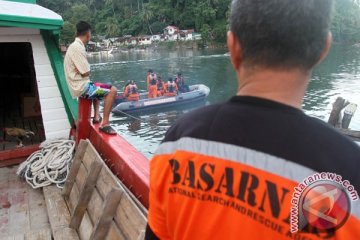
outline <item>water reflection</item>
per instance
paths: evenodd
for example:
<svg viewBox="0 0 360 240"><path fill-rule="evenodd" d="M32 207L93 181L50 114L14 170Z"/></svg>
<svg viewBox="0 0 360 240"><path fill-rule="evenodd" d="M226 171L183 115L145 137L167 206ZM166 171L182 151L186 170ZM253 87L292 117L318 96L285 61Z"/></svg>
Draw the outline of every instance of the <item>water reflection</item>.
<svg viewBox="0 0 360 240"><path fill-rule="evenodd" d="M325 120L327 119L330 113L333 103L337 97L341 96L350 101L360 104L360 96L359 92L360 84L360 48L345 46L334 46L331 51L328 58L320 65L315 69L312 80L310 83L309 89L305 97L304 108L308 114L312 115ZM349 128L360 129L360 109L358 110Z"/></svg>
<svg viewBox="0 0 360 240"><path fill-rule="evenodd" d="M182 115L190 110L206 104L225 101L236 93L237 83L235 74L225 50L214 50L196 51L189 49L170 52L164 50L154 51L150 50L132 51L124 51L115 55L107 55L95 56L88 58L92 64L92 81L111 82L121 90L128 79L134 79L142 90L146 90L146 73L149 68L153 69L164 78L172 77L180 70L189 84L204 84L211 88L211 92L206 102L199 105L189 105L179 108L164 109L154 112L149 112L135 115L134 118L123 116L112 116L112 123L118 132L148 157L152 155L163 138L168 128ZM331 51L329 57L315 69L305 99L303 107L308 114L325 120L329 116L332 104L337 97L341 96L360 105L360 48L345 46L334 46ZM350 126L354 129L360 129L360 108L356 114Z"/></svg>

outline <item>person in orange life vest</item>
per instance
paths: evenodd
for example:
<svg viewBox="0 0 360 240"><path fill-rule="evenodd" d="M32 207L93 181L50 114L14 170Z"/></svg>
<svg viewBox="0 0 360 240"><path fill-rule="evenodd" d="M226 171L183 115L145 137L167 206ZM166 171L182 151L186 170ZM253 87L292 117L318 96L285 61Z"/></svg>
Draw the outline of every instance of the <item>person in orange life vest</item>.
<svg viewBox="0 0 360 240"><path fill-rule="evenodd" d="M163 96L164 94L165 88L165 84L161 77L160 76L157 82L157 95L159 96Z"/></svg>
<svg viewBox="0 0 360 240"><path fill-rule="evenodd" d="M126 85L125 85L123 90L124 94L124 95L126 98L125 93L125 92L128 86L130 85L131 81L132 80L129 80Z"/></svg>
<svg viewBox="0 0 360 240"><path fill-rule="evenodd" d="M156 73L152 73L150 76L149 87L149 96L147 97L152 98L156 98L157 96L157 78Z"/></svg>
<svg viewBox="0 0 360 240"><path fill-rule="evenodd" d="M147 85L147 89L149 93L150 90L150 86L151 74L153 74L153 70L151 69L149 69L147 73L147 79L146 81Z"/></svg>
<svg viewBox="0 0 360 240"><path fill-rule="evenodd" d="M132 79L126 88L125 91L125 93L124 93L128 101L139 101L140 97L138 92L138 88L134 81Z"/></svg>
<svg viewBox="0 0 360 240"><path fill-rule="evenodd" d="M178 88L176 84L171 77L170 79L169 77L168 83L165 84L165 92L164 96L170 97L172 96L176 96L178 91Z"/></svg>
<svg viewBox="0 0 360 240"><path fill-rule="evenodd" d="M360 202L355 191L351 202L340 182L327 181L323 182L320 176L313 178L313 173L336 173L353 186L349 189L360 191L359 163L360 149L357 144L320 120L306 115L302 109L303 101L314 67L324 59L329 51L332 39L330 31L333 0L268 0L264 1L244 0L233 0L231 6L230 29L228 33L228 46L231 62L237 75L238 83L237 95L225 102L211 105L187 113L171 126L150 163L149 200L148 223L145 239L198 240L233 240L244 239L255 240L324 239L339 240L360 239Z"/></svg>

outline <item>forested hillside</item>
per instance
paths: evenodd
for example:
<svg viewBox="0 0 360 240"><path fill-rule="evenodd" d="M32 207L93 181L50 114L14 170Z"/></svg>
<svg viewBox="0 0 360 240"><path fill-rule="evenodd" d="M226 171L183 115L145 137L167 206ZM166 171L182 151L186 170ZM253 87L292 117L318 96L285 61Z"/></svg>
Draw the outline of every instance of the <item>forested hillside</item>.
<svg viewBox="0 0 360 240"><path fill-rule="evenodd" d="M73 40L75 25L78 20L82 20L89 21L92 25L96 34L111 37L126 35L152 34L161 33L164 27L168 25L175 25L183 29L193 28L197 32L202 33L203 38L218 42L225 42L226 38L226 32L228 25L228 19L231 0L38 0L38 4L42 5L55 11L62 15L65 21L62 37L62 42L69 42ZM334 18L332 29L335 41L340 42L355 42L360 41L360 0L336 0Z"/></svg>

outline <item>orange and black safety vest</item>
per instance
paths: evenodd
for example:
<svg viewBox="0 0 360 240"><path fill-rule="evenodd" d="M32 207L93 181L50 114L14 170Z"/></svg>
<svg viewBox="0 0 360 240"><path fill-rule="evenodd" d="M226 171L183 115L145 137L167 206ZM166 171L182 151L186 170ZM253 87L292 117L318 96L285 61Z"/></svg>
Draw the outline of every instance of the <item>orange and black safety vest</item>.
<svg viewBox="0 0 360 240"><path fill-rule="evenodd" d="M137 94L138 93L137 89L138 89L136 85L135 84L131 84L128 86L129 90L129 95L133 94Z"/></svg>
<svg viewBox="0 0 360 240"><path fill-rule="evenodd" d="M185 239L254 240L273 239L277 240L294 239L302 240L315 239L336 239L341 240L360 239L360 201L351 201L348 220L340 228L320 232L312 224L311 219L321 211L318 205L313 217L311 211L305 214L303 206L309 202L298 202L300 208L292 209L299 184L310 176L317 173L335 173L340 175L360 192L360 148L353 142L319 120L307 116L300 110L279 103L253 97L234 97L228 102L214 105L194 111L181 118L170 128L163 142L150 163L150 203L146 239ZM291 227L295 222L293 216L307 216L308 222L298 222L297 226L301 227L303 233L291 233ZM334 210L342 212L341 205L335 205L340 208Z"/></svg>
<svg viewBox="0 0 360 240"><path fill-rule="evenodd" d="M153 77L150 81L150 85L154 86L155 85L157 84L157 80L154 78Z"/></svg>
<svg viewBox="0 0 360 240"><path fill-rule="evenodd" d="M167 91L170 93L174 93L176 88L176 83L174 82L169 82L168 84Z"/></svg>
<svg viewBox="0 0 360 240"><path fill-rule="evenodd" d="M164 88L164 82L162 81L158 81L157 84L157 90L163 90Z"/></svg>

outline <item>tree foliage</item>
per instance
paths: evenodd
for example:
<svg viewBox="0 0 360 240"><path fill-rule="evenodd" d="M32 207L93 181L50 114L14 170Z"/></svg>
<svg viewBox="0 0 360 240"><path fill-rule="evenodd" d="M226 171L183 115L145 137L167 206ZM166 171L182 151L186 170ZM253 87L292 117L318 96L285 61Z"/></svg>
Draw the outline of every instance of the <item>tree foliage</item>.
<svg viewBox="0 0 360 240"><path fill-rule="evenodd" d="M175 25L182 29L195 29L196 32L205 33L204 41L214 41L225 43L228 26L228 21L231 0L38 0L38 4L51 9L61 14L66 22L62 36L62 41L67 43L74 34L70 31L78 20L83 20L88 21L92 24L95 34L110 37L125 35L157 34L162 32L162 28L168 25ZM332 30L335 41L348 42L360 41L360 0L336 0Z"/></svg>
<svg viewBox="0 0 360 240"><path fill-rule="evenodd" d="M356 42L360 41L360 0L336 0L335 4L335 8L332 26L332 31L335 41L340 42Z"/></svg>

